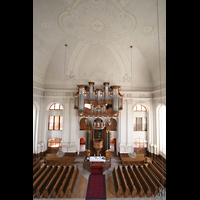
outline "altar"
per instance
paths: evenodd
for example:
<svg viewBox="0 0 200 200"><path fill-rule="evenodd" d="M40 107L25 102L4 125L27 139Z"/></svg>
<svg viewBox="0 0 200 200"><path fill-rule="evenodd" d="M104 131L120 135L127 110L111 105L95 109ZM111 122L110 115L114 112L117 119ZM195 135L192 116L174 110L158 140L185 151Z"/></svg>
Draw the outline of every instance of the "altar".
<svg viewBox="0 0 200 200"><path fill-rule="evenodd" d="M91 156L89 159L90 162L105 162L105 160L106 162L105 157L101 156Z"/></svg>

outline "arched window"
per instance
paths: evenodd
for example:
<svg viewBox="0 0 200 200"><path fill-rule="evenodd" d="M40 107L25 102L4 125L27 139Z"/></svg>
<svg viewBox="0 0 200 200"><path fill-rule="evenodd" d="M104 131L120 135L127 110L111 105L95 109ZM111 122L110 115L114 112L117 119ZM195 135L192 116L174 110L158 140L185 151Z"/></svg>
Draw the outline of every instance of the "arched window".
<svg viewBox="0 0 200 200"><path fill-rule="evenodd" d="M141 111L146 112L147 110L145 106L141 105L136 105L133 110L135 111L133 112L137 111Z"/></svg>
<svg viewBox="0 0 200 200"><path fill-rule="evenodd" d="M117 121L115 119L111 118L110 122L111 120L111 131L117 131Z"/></svg>
<svg viewBox="0 0 200 200"><path fill-rule="evenodd" d="M60 115L56 116L49 116L48 130L63 130L63 116L59 116ZM54 103L50 105L49 110L63 110L63 109L62 105L61 105L57 103Z"/></svg>
<svg viewBox="0 0 200 200"><path fill-rule="evenodd" d="M63 110L62 104L61 106L59 103L54 103L50 105L49 110Z"/></svg>
<svg viewBox="0 0 200 200"><path fill-rule="evenodd" d="M49 140L48 138L47 144L48 142L48 147L55 148L61 147L62 139L58 138L50 138Z"/></svg>
<svg viewBox="0 0 200 200"><path fill-rule="evenodd" d="M157 130L159 137L160 150L161 154L167 155L166 154L166 106L164 105L159 105L157 109Z"/></svg>
<svg viewBox="0 0 200 200"><path fill-rule="evenodd" d="M133 126L134 124L133 129L135 131L147 131L147 119L146 114L147 110L145 106L143 105L139 105L141 104L137 105L133 108L134 115L133 120Z"/></svg>

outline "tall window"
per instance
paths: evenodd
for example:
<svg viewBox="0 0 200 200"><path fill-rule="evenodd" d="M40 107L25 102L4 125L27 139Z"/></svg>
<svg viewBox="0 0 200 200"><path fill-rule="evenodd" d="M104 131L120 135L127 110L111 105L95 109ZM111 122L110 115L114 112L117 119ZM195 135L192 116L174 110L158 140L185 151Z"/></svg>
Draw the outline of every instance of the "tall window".
<svg viewBox="0 0 200 200"><path fill-rule="evenodd" d="M48 130L63 130L63 116L49 116L49 125Z"/></svg>
<svg viewBox="0 0 200 200"><path fill-rule="evenodd" d="M49 130L63 130L63 116L49 116L48 129ZM61 105L57 103L54 103L50 105L49 110L63 110L63 109L62 105Z"/></svg>
<svg viewBox="0 0 200 200"><path fill-rule="evenodd" d="M145 117L134 117L133 120L134 127L134 131L147 131L147 118Z"/></svg>
<svg viewBox="0 0 200 200"><path fill-rule="evenodd" d="M161 105L158 107L157 120L158 124L157 125L157 130L159 135L160 141L159 139L160 143L160 151L164 154L166 155L166 107L165 105Z"/></svg>

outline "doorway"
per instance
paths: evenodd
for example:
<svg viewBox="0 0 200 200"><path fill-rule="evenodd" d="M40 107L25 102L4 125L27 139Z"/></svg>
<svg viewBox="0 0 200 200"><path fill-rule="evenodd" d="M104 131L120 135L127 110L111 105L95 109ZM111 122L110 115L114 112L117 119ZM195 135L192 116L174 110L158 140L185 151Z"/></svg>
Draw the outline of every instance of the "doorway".
<svg viewBox="0 0 200 200"><path fill-rule="evenodd" d="M80 150L78 151L82 152L85 152L86 139L84 138L80 138Z"/></svg>
<svg viewBox="0 0 200 200"><path fill-rule="evenodd" d="M116 152L116 138L111 138L110 144L110 148L111 152Z"/></svg>

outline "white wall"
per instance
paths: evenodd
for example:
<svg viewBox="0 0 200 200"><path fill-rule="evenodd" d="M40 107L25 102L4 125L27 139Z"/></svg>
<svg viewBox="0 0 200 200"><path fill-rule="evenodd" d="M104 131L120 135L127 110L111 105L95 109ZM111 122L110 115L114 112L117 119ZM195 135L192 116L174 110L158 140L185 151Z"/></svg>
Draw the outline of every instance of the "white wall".
<svg viewBox="0 0 200 200"><path fill-rule="evenodd" d="M36 102L39 108L38 113L37 140L34 140L35 153L40 153L36 151L45 151L47 148L47 140L53 137L57 137L62 139L62 146L64 152L79 152L79 148L80 138L85 136L85 131L79 130L80 117L78 117L78 112L74 108L74 94L78 91L65 91L64 96L60 93L53 90L45 93L40 90L34 89L38 92L34 92L34 102ZM133 139L140 138L147 139L148 145L148 151L152 153L159 154L159 150L157 147L159 142L159 138L157 137L156 124L156 109L161 101L166 103L165 95L163 93L161 99L158 92L149 92L139 91L135 92L125 91L120 91L123 96L123 110L119 112L119 116L117 119L117 131L112 131L112 137L116 138L117 142L117 152L124 153L130 152L133 148ZM63 115L63 131L48 131L48 120L50 115ZM147 117L147 131L133 131L133 117ZM54 102L60 103L64 107L63 111L49 111L48 108ZM133 108L138 104L142 104L147 108L147 112L133 112ZM38 150L37 147L38 143L39 145ZM42 142L45 145L41 145Z"/></svg>

